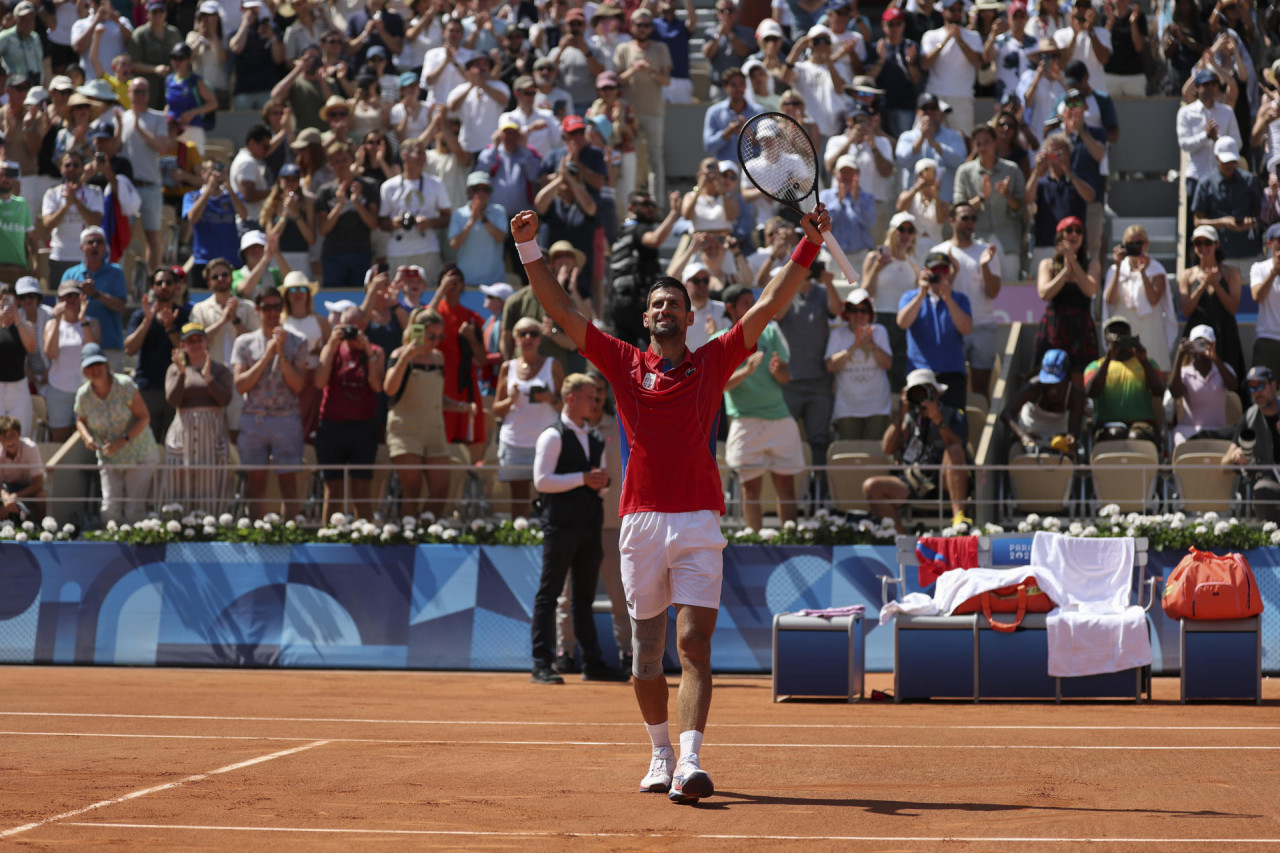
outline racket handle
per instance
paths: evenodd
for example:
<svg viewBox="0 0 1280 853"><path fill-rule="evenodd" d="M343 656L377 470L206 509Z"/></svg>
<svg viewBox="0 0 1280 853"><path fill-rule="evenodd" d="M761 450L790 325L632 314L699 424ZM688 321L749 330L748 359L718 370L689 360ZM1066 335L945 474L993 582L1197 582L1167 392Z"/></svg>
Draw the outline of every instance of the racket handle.
<svg viewBox="0 0 1280 853"><path fill-rule="evenodd" d="M825 245L851 285L857 283L860 279L860 275L855 272L846 254L830 231L826 231L822 234Z"/></svg>

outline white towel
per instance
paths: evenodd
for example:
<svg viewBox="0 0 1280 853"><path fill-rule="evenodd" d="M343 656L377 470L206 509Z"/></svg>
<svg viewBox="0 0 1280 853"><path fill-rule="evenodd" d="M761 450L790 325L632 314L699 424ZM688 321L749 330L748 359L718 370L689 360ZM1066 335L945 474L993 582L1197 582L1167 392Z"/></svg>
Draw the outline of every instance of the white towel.
<svg viewBox="0 0 1280 853"><path fill-rule="evenodd" d="M1018 568L996 569L982 568L949 571L940 575L936 583L934 600L939 612L949 614L958 606L969 599L984 592L1021 583L1027 576L1034 576L1041 589L1056 603L1062 601L1065 595L1058 577L1054 573L1033 565Z"/></svg>
<svg viewBox="0 0 1280 853"><path fill-rule="evenodd" d="M1100 539L1076 539L1053 533L1038 532L1033 540L1031 560L1034 565L1043 567L1061 580L1064 598L1056 599L1060 606L1047 615L1048 675L1056 677L1073 677L1115 672L1151 664L1152 654L1146 617L1141 607L1130 604L1135 542L1130 538Z"/></svg>
<svg viewBox="0 0 1280 853"><path fill-rule="evenodd" d="M901 601L890 601L880 609L879 624L883 626L889 623L896 614L923 615L935 615L939 612L932 598L924 593L915 592L905 595Z"/></svg>

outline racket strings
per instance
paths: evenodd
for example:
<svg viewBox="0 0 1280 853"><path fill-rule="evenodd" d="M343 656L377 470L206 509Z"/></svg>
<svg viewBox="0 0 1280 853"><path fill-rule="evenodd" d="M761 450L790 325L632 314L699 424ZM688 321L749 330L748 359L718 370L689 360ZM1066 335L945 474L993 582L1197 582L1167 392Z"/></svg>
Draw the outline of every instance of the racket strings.
<svg viewBox="0 0 1280 853"><path fill-rule="evenodd" d="M795 205L814 192L817 176L817 158L813 144L804 128L788 116L775 113L767 113L752 118L744 127L739 136L739 158L745 173L762 192L780 202Z"/></svg>

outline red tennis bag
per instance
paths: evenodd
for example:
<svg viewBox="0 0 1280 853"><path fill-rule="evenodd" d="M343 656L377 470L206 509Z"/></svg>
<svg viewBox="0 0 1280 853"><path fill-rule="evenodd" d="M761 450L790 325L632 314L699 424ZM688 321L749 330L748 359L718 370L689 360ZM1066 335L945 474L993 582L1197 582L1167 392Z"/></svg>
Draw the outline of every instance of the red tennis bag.
<svg viewBox="0 0 1280 853"><path fill-rule="evenodd" d="M1020 626L1026 613L1047 613L1057 606L1038 585L1037 579L1033 576L1028 576L1020 583L999 588L976 595L959 604L952 612L956 615L982 612L994 630L1004 632L1013 632ZM1014 622L999 622L992 618L992 613L1016 613Z"/></svg>
<svg viewBox="0 0 1280 853"><path fill-rule="evenodd" d="M1246 558L1237 552L1220 556L1192 547L1171 573L1165 585L1162 597L1162 606L1166 614L1172 619L1217 620L1247 618L1262 613L1263 605L1255 576Z"/></svg>

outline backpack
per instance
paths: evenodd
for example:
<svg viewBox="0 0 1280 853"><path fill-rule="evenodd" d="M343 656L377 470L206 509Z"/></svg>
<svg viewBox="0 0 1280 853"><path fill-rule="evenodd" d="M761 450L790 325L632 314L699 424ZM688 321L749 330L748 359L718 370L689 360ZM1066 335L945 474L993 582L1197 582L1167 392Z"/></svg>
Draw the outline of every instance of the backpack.
<svg viewBox="0 0 1280 853"><path fill-rule="evenodd" d="M1174 569L1166 582L1162 598L1162 606L1166 614L1172 619L1211 620L1247 618L1262 613L1263 605L1256 579L1246 558L1238 552L1220 556L1193 548Z"/></svg>

